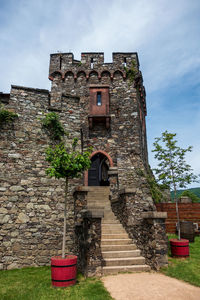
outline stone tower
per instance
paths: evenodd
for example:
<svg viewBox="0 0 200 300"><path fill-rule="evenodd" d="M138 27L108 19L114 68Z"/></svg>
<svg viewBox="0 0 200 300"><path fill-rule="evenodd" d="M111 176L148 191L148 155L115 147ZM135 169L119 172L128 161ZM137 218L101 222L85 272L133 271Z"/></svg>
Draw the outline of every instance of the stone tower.
<svg viewBox="0 0 200 300"><path fill-rule="evenodd" d="M135 169L140 168L148 168L146 133L145 119L146 113L146 109L145 90L143 84L142 75L139 69L139 63L137 53L113 53L113 63L104 63L104 53L81 53L81 61L74 60L72 53L64 54L51 54L49 77L52 81L51 96L51 106L61 110L68 96L67 104L71 113L71 118L77 118L70 131L78 126L81 131L82 137L83 148L92 145L95 153L99 151L93 159L93 169L96 168L96 175L95 170L89 171L89 177L85 179L85 185L100 185L102 173L97 179L100 166L103 160L107 159L109 168L115 166L118 170L118 177L119 187L133 187L134 183ZM132 69L134 65L135 79L133 80L127 78L126 70ZM80 99L79 101L69 100L69 95ZM73 114L79 110L79 116ZM107 166L103 163L104 170Z"/></svg>
<svg viewBox="0 0 200 300"><path fill-rule="evenodd" d="M156 212L149 188L145 178L140 173L148 170L148 162L145 119L147 111L142 75L139 69L139 62L137 53L113 53L113 63L104 63L104 53L81 53L81 61L75 60L72 53L57 53L50 56L49 78L52 82L51 91L13 86L9 95L0 94L0 98L7 108L15 111L20 117L12 127L6 126L1 133L3 142L0 149L3 159L2 167L9 166L3 174L3 184L0 192L4 205L0 215L4 230L3 245L10 255L2 256L2 268L48 264L50 256L59 254L60 248L62 221L63 183L47 178L44 171L46 166L44 153L48 142L48 137L42 129L38 118L44 113L52 111L57 112L65 128L69 133L69 140L77 136L80 142L79 147L84 150L92 145L91 167L82 178L71 180L69 195L67 233L68 231L67 247L68 251L77 253L79 257L79 267L86 274L109 273L126 270L141 270L148 269L147 265L155 269L165 264L167 251L164 220L165 214ZM13 237L10 231L10 225L15 233ZM28 257L25 263L23 259L24 255ZM38 250L42 248L42 256ZM21 251L19 256L16 251Z"/></svg>

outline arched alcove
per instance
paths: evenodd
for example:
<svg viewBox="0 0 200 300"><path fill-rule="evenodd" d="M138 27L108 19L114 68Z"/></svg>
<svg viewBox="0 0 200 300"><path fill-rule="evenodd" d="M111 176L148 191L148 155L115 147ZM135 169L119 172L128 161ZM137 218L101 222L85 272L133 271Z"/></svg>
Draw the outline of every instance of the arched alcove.
<svg viewBox="0 0 200 300"><path fill-rule="evenodd" d="M91 166L89 170L85 173L85 185L92 186L109 186L108 171L110 167L113 167L113 163L112 159L109 154L108 154L104 151L100 150L92 153L90 158L91 160Z"/></svg>

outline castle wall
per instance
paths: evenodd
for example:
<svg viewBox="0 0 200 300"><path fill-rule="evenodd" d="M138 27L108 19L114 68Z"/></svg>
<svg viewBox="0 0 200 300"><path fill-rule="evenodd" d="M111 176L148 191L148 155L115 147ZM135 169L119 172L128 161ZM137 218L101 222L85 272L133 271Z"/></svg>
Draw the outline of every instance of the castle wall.
<svg viewBox="0 0 200 300"><path fill-rule="evenodd" d="M0 237L1 241L0 264L1 269L21 267L31 265L45 265L50 263L51 256L61 254L61 249L63 222L64 181L48 178L45 172L47 165L45 161L45 150L50 142L48 135L42 128L41 123L42 114L51 111L49 107L49 92L44 90L39 90L13 86L11 90L9 104L5 105L7 109L15 111L19 117L13 124L4 125L0 132L0 153L1 159L0 166L1 170L0 181L0 199L1 203L0 214L1 233ZM75 135L80 139L80 126L78 122L80 121L79 112L77 108L80 100L76 98L70 99L66 97L63 100L63 108L59 115L67 131L73 127L73 131L69 137L71 140ZM67 230L68 234L67 241L67 251L72 252L74 248L74 216L72 191L75 185L82 184L82 179L70 181L68 208L67 211Z"/></svg>
<svg viewBox="0 0 200 300"><path fill-rule="evenodd" d="M45 173L47 165L45 161L45 150L51 142L47 133L42 127L41 120L43 114L54 110L58 113L61 121L69 135L69 141L78 136L79 142L79 148L87 149L88 146L92 146L94 151L104 151L112 158L113 166L110 170L111 182L111 194L113 199L117 199L121 188L134 188L138 190L134 199L130 197L126 203L127 217L125 227L132 226L142 219L141 215L143 211L155 210L153 201L145 184L141 186L140 179L137 175L137 169L143 169L148 168L145 120L146 113L145 92L140 71L135 81L131 83L127 76L124 67L130 68L133 60L137 68L139 68L137 53L113 53L113 63L104 63L104 53L82 53L80 61L74 60L72 53L51 55L49 77L52 82L51 91L12 86L9 102L5 106L18 114L19 118L12 124L4 125L0 132L0 152L1 160L0 164L1 172L0 199L1 203L0 214L2 252L0 254L0 269L6 269L34 265L45 265L50 263L50 256L61 254L61 249L63 218L64 184L63 180L49 179ZM105 87L109 87L109 127L104 115L102 122L93 121L93 126L89 129L90 93L90 88ZM70 180L67 214L67 252L76 254L77 249L75 242L76 217L74 213L74 203L73 192L75 187L84 183L84 178ZM112 207L123 224L123 213L115 210L119 202Z"/></svg>

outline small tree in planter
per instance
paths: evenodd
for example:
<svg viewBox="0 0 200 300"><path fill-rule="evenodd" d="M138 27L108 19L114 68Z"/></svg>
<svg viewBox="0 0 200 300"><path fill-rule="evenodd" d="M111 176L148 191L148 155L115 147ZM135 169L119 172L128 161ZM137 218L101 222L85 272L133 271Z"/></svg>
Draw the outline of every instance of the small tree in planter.
<svg viewBox="0 0 200 300"><path fill-rule="evenodd" d="M81 176L84 170L89 169L91 163L90 158L91 150L79 152L76 148L78 143L78 139L74 138L71 144L66 146L63 141L53 146L49 146L46 150L46 160L50 163L50 167L46 169L46 174L51 177L54 177L58 179L63 178L65 179L65 190L64 213L63 240L62 245L62 257L58 257L52 258L52 282L53 286L66 286L74 284L76 281L76 268L72 268L72 271L70 268L76 265L77 257L68 255L65 254L66 234L67 199L68 193L68 184L70 179L77 178ZM43 125L48 124L45 126L48 130L48 126L50 126L50 133L54 140L61 140L61 138L65 133L63 128L59 120L58 116L53 115L50 113L52 115L46 114L46 121L50 121L50 125L43 119ZM55 135L53 131L54 125L55 124L57 130Z"/></svg>
<svg viewBox="0 0 200 300"><path fill-rule="evenodd" d="M154 148L151 152L155 152L155 158L159 160L158 168L154 169L156 176L157 180L165 187L171 188L174 192L174 198L176 205L177 222L178 236L178 240L181 241L180 234L180 222L178 206L177 189L180 188L186 187L186 185L196 181L198 176L194 175L190 165L186 163L185 158L186 153L193 151L191 146L185 149L180 148L177 144L177 140L173 139L177 134L168 133L166 130L162 135L162 137L156 138L154 144Z"/></svg>

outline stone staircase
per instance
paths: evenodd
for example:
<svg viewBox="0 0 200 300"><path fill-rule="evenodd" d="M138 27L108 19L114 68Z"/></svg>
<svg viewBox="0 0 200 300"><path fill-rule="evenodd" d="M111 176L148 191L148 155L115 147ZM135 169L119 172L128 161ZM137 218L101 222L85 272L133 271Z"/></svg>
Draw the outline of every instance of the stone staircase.
<svg viewBox="0 0 200 300"><path fill-rule="evenodd" d="M102 220L102 228L101 245L102 253L104 261L103 272L104 275L109 274L114 274L120 272L130 272L149 271L150 267L147 265L145 265L145 259L140 255L140 251L128 236L125 230L121 224L117 219L112 211L109 198L110 191L110 187L90 187L87 198L88 208L98 210L104 210L104 216Z"/></svg>

